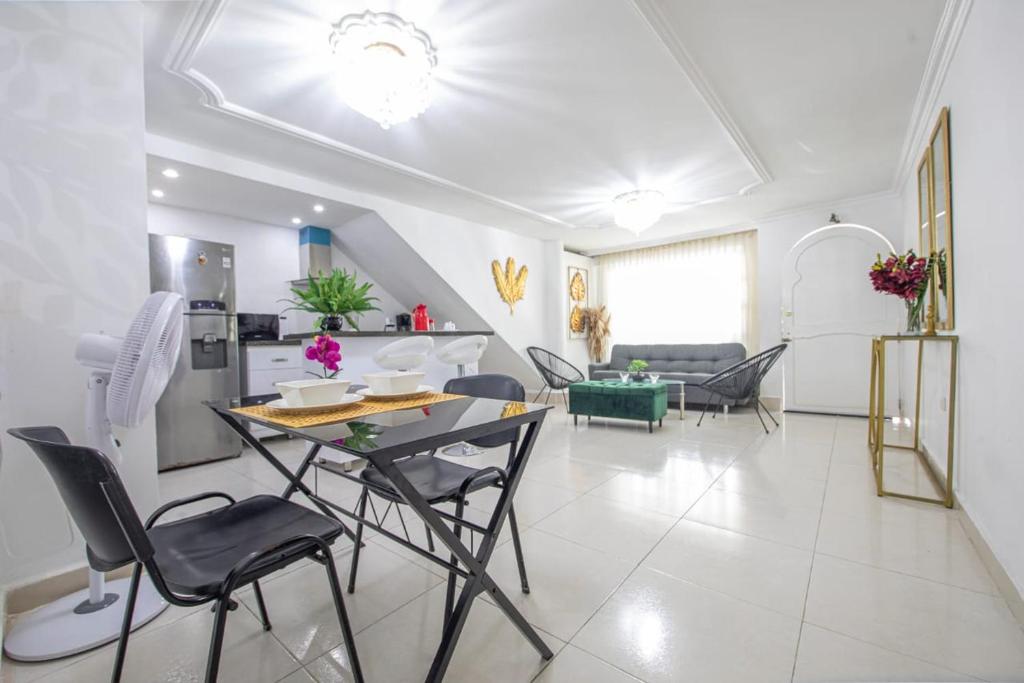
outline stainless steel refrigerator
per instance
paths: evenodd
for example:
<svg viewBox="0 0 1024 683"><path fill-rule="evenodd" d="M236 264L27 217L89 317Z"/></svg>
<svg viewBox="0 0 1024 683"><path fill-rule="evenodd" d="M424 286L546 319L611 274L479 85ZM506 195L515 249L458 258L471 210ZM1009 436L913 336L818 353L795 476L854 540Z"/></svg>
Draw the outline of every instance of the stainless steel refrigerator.
<svg viewBox="0 0 1024 683"><path fill-rule="evenodd" d="M171 380L156 408L158 465L160 471L204 462L239 456L242 450L242 440L202 402L206 400L238 396L240 390L239 359L235 302L234 249L232 245L180 237L150 234L149 238L151 291L170 291L180 293L185 300L184 333L179 360Z"/></svg>

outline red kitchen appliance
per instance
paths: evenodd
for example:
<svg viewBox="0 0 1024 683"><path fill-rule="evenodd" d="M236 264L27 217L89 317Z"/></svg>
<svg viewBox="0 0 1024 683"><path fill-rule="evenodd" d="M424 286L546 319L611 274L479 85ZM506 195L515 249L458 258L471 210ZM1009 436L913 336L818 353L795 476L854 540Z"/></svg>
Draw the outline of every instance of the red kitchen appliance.
<svg viewBox="0 0 1024 683"><path fill-rule="evenodd" d="M416 331L429 331L429 315L426 306L422 303L413 308L413 329Z"/></svg>

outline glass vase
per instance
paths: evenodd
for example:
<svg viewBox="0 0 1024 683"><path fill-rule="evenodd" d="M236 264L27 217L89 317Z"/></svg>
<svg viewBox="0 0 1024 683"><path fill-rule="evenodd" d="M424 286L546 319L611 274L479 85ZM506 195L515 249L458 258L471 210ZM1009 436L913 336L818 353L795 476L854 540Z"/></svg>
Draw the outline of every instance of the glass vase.
<svg viewBox="0 0 1024 683"><path fill-rule="evenodd" d="M922 309L921 302L923 298L916 301L906 301L907 318L906 321L906 333L912 335L920 334L922 322L921 317Z"/></svg>

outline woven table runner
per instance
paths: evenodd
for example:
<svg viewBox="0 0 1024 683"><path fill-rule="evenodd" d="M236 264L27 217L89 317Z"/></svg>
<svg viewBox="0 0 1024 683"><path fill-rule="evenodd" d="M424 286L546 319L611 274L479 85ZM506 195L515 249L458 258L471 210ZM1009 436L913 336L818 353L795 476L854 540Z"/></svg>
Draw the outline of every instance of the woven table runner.
<svg viewBox="0 0 1024 683"><path fill-rule="evenodd" d="M386 412L426 407L434 404L466 397L461 395L440 393L432 393L408 400L392 401L376 401L366 398L333 411L321 413L304 415L288 414L263 405L235 408L229 409L234 413L244 416L257 418L291 428L302 428L320 426Z"/></svg>

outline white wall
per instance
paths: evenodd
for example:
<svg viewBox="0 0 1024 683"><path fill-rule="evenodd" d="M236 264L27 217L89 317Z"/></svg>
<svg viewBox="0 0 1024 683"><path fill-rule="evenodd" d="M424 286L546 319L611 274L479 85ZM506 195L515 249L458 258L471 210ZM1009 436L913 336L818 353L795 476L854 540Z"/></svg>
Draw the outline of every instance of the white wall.
<svg viewBox="0 0 1024 683"><path fill-rule="evenodd" d="M291 298L290 281L300 277L299 246L299 230L250 221L224 215L151 203L149 207L149 231L156 234L177 235L235 245L235 267L237 311L249 313L281 313L288 305L280 300ZM383 329L385 316L394 320L395 312L408 311L408 306L400 303L370 277L360 271L359 280L374 283L371 293L379 298L380 312L371 311L360 320L360 328L368 330ZM281 323L281 334L310 331L317 316L298 311L287 311ZM358 270L354 263L336 245L332 245L332 266L349 270Z"/></svg>
<svg viewBox="0 0 1024 683"><path fill-rule="evenodd" d="M73 441L83 442L84 400L87 372L73 360L74 343L81 332L123 333L149 291L146 207L142 49L142 7L136 3L0 3L0 91L5 92L0 112L0 428L54 423L66 430ZM84 546L46 472L23 444L0 432L0 584L7 585L84 563ZM120 437L126 458L121 470L143 515L158 502L153 419Z"/></svg>
<svg viewBox="0 0 1024 683"><path fill-rule="evenodd" d="M894 193L881 196L858 198L836 202L828 207L797 212L778 217L754 221L752 226L758 230L758 307L760 349L747 349L750 354L781 344L781 302L783 275L782 271L786 255L795 243L809 232L828 224L829 214L834 210L843 222L861 224L876 230L888 238L899 250L903 241L902 227L903 223L901 204ZM781 365L777 365L763 383L762 392L765 397L781 397L783 392L783 373ZM870 264L865 264L865 282Z"/></svg>
<svg viewBox="0 0 1024 683"><path fill-rule="evenodd" d="M1024 45L1019 34L1024 22L1024 4L1016 0L987 0L973 4L958 47L932 110L926 113L928 131L943 105L950 107L956 333L961 337L959 377L955 482L958 499L1020 591L1024 591L1024 544L1021 540L1021 520L1024 516L1024 460L1021 456L1024 422L1020 418L1020 384L1024 371L1020 347L1024 294L1016 261L1024 250L1021 217L1024 213L1024 133L1020 124L1024 103L1020 64L1024 64ZM926 444L934 450L942 448L945 414L941 411L942 377L928 376L925 385L937 389L923 400ZM910 168L902 193L905 243L916 246L917 196L914 172ZM922 152L927 142L920 139L913 148ZM929 366L940 362L931 357Z"/></svg>

